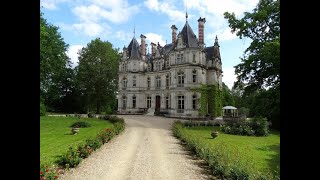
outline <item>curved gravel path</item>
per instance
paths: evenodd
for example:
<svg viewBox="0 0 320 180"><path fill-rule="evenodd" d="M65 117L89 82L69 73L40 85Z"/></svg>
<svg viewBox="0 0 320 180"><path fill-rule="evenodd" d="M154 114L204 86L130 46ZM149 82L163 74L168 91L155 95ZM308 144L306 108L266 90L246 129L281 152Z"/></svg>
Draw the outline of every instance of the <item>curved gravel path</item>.
<svg viewBox="0 0 320 180"><path fill-rule="evenodd" d="M105 144L90 156L82 161L81 164L60 176L59 179L74 180L105 180L109 179L113 180L120 179L172 179L176 180L181 179L212 179L205 169L201 167L204 163L200 160L194 158L182 147L177 139L173 137L170 128L174 119L154 116L136 116L122 115L127 125L125 131L117 137Z"/></svg>

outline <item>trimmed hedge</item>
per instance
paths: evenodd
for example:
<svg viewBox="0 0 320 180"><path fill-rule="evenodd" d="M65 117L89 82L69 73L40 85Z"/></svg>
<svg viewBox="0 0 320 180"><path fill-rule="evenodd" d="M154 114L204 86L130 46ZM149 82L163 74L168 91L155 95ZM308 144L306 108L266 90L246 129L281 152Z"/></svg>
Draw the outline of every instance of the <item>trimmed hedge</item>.
<svg viewBox="0 0 320 180"><path fill-rule="evenodd" d="M180 139L181 141L186 143L187 149L191 151L202 159L204 159L208 164L214 175L218 176L222 179L240 180L257 179L280 179L279 177L275 177L271 174L258 174L250 168L254 166L251 162L242 160L238 148L231 149L227 148L227 143L221 142L214 147L215 148L210 148L209 145L198 140L194 137L192 137L186 133L186 128L182 122L177 121L172 124L172 129L174 136Z"/></svg>

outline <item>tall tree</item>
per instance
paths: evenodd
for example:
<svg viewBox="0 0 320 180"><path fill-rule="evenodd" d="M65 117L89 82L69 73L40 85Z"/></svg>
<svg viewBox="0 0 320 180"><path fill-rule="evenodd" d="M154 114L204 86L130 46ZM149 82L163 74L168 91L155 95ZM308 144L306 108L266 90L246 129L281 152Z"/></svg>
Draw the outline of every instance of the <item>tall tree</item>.
<svg viewBox="0 0 320 180"><path fill-rule="evenodd" d="M241 63L234 67L238 79L237 83L241 82L245 82L245 92L251 92L263 88L280 86L280 0L260 0L256 8L254 8L252 13L246 12L244 13L244 17L240 19L236 19L235 14L227 12L224 13L225 18L228 19L229 26L233 32L237 32L235 34L241 38L245 37L250 38L252 41L249 47L245 51L244 57L241 59Z"/></svg>
<svg viewBox="0 0 320 180"><path fill-rule="evenodd" d="M113 105L116 98L117 84L118 76L117 78L118 68L118 62L120 58L119 54L117 49L114 49L111 43L107 41L102 41L98 38L88 43L86 47L82 48L79 53L79 63L78 72L77 76L80 87L84 94L86 98L88 107L93 107L96 109L96 113L100 114L103 108Z"/></svg>
<svg viewBox="0 0 320 180"><path fill-rule="evenodd" d="M44 99L45 103L50 106L54 106L61 100L61 96L63 96L63 87L62 89L64 79L67 72L67 68L70 67L70 61L66 53L68 45L64 41L57 27L47 22L47 20L43 17L43 13L40 11L40 94Z"/></svg>
<svg viewBox="0 0 320 180"><path fill-rule="evenodd" d="M252 41L249 47L245 50L243 58L241 58L241 63L235 66L235 72L237 76L237 80L234 86L243 86L244 93L241 97L253 97L253 101L250 109L250 113L257 114L262 114L268 117L269 120L273 121L274 127L280 129L280 100L279 102L280 94L280 0L260 0L256 7L254 8L252 13L245 12L243 18L239 19L236 18L234 13L225 12L224 16L228 21L232 32L236 32L236 35L240 37L240 39L244 37L252 39ZM250 96L251 93L256 93L258 95Z"/></svg>
<svg viewBox="0 0 320 180"><path fill-rule="evenodd" d="M223 106L235 106L235 101L232 93L228 86L224 83L223 84L223 102L222 100Z"/></svg>

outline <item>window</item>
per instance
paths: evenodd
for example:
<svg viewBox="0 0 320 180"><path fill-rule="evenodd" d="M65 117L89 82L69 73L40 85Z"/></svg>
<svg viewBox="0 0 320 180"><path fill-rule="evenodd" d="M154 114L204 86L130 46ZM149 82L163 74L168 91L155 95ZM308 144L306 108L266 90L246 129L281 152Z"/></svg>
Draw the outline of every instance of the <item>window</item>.
<svg viewBox="0 0 320 180"><path fill-rule="evenodd" d="M136 96L133 96L132 99L132 107L135 108L136 108Z"/></svg>
<svg viewBox="0 0 320 180"><path fill-rule="evenodd" d="M161 63L160 62L156 62L156 68L158 71L161 70Z"/></svg>
<svg viewBox="0 0 320 180"><path fill-rule="evenodd" d="M125 65L125 71L128 71L128 66L126 62Z"/></svg>
<svg viewBox="0 0 320 180"><path fill-rule="evenodd" d="M169 85L169 75L166 75L166 87L169 87L170 83Z"/></svg>
<svg viewBox="0 0 320 180"><path fill-rule="evenodd" d="M159 88L161 87L161 80L159 76L157 77L156 78L156 87Z"/></svg>
<svg viewBox="0 0 320 180"><path fill-rule="evenodd" d="M166 109L169 109L169 97L166 97Z"/></svg>
<svg viewBox="0 0 320 180"><path fill-rule="evenodd" d="M125 71L125 65L123 63L122 66L121 70L122 72Z"/></svg>
<svg viewBox="0 0 320 180"><path fill-rule="evenodd" d="M151 84L150 78L149 76L147 79L147 87L150 88L150 82Z"/></svg>
<svg viewBox="0 0 320 180"><path fill-rule="evenodd" d="M183 86L184 82L184 73L183 72L179 72L178 75L178 86Z"/></svg>
<svg viewBox="0 0 320 180"><path fill-rule="evenodd" d="M197 80L197 71L194 69L192 72L192 80L193 78L192 82L195 83Z"/></svg>
<svg viewBox="0 0 320 180"><path fill-rule="evenodd" d="M147 97L147 108L150 108L151 106L151 97Z"/></svg>
<svg viewBox="0 0 320 180"><path fill-rule="evenodd" d="M164 61L166 62L166 68L170 67L169 66L169 60Z"/></svg>
<svg viewBox="0 0 320 180"><path fill-rule="evenodd" d="M126 101L127 103L126 99L126 96L123 96L123 109L127 108L126 107Z"/></svg>
<svg viewBox="0 0 320 180"><path fill-rule="evenodd" d="M184 54L181 54L181 63L182 63L186 62Z"/></svg>
<svg viewBox="0 0 320 180"><path fill-rule="evenodd" d="M184 96L178 96L178 109L179 111L178 112L182 113L184 109Z"/></svg>
<svg viewBox="0 0 320 180"><path fill-rule="evenodd" d="M136 87L136 77L134 75L133 80L133 87Z"/></svg>
<svg viewBox="0 0 320 180"><path fill-rule="evenodd" d="M148 62L147 69L147 71L151 71L151 66Z"/></svg>
<svg viewBox="0 0 320 180"><path fill-rule="evenodd" d="M127 79L125 78L123 78L123 87L126 88L127 86Z"/></svg>
<svg viewBox="0 0 320 180"><path fill-rule="evenodd" d="M181 63L180 54L177 54L176 64L180 64Z"/></svg>
<svg viewBox="0 0 320 180"><path fill-rule="evenodd" d="M197 55L193 54L193 62L196 62L195 58L196 56Z"/></svg>
<svg viewBox="0 0 320 180"><path fill-rule="evenodd" d="M193 95L192 101L192 105L194 110L196 109L196 102L197 98L196 100L196 95Z"/></svg>

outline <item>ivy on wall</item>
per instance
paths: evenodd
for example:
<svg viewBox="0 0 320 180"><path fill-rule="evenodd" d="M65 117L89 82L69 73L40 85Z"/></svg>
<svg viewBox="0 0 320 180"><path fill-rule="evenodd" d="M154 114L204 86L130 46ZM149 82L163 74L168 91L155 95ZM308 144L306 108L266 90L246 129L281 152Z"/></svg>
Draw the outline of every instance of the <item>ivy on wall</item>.
<svg viewBox="0 0 320 180"><path fill-rule="evenodd" d="M209 115L214 117L221 116L222 114L222 104L223 94L222 90L219 89L218 84L214 85L209 85L201 84L200 87L191 89L195 92L197 92L201 93L201 95L199 101L199 107L198 111L200 116L204 116Z"/></svg>

